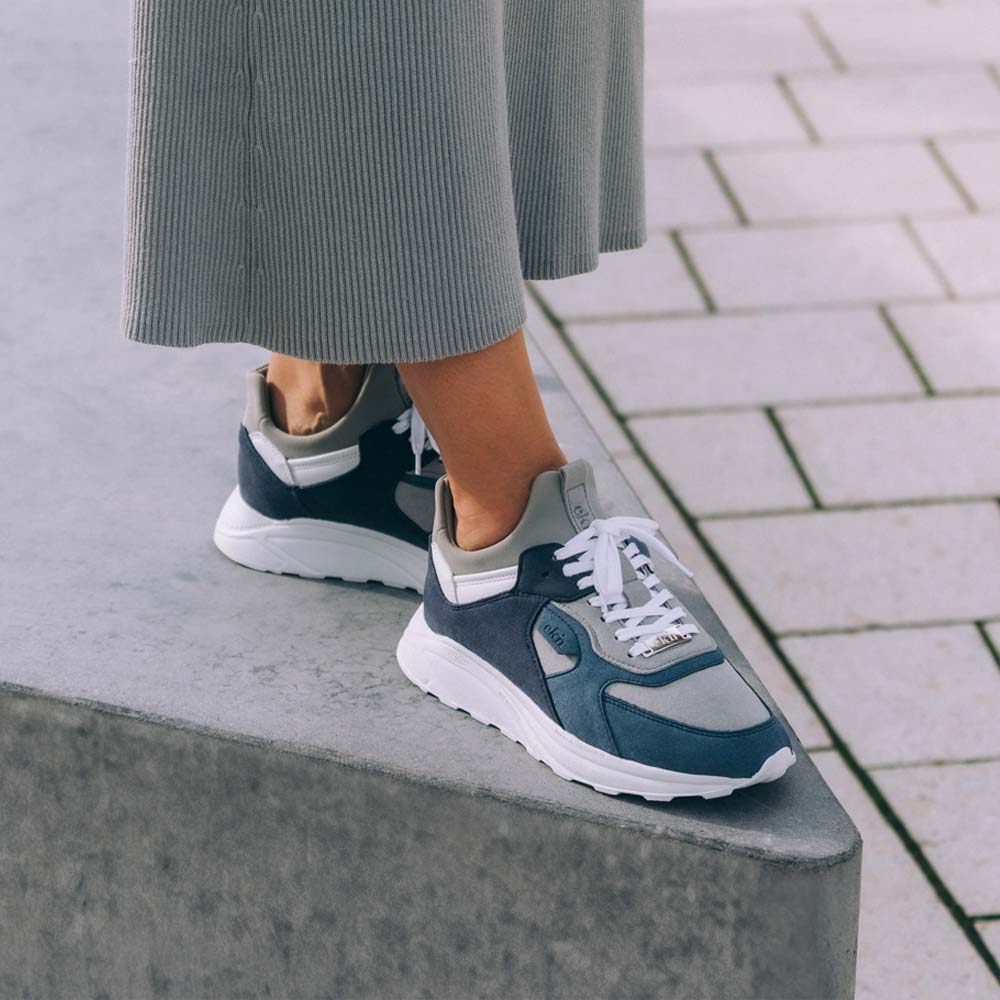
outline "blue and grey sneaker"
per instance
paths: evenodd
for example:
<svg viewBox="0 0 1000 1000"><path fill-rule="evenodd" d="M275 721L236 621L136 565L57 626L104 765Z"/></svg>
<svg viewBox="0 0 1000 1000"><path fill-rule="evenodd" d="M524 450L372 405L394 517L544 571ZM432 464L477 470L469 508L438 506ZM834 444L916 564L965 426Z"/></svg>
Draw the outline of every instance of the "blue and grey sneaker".
<svg viewBox="0 0 1000 1000"><path fill-rule="evenodd" d="M302 436L285 434L272 421L265 367L249 372L247 404L239 436L238 484L221 511L214 532L215 545L229 558L252 569L317 578L331 577L356 582L370 581L422 591L426 574L428 534L433 521L435 483L443 471L439 458L425 453L435 445L405 395L393 366L372 364L366 372L355 403L341 421L318 433Z"/></svg>
<svg viewBox="0 0 1000 1000"><path fill-rule="evenodd" d="M486 549L465 552L454 544L455 515L447 478L437 484L435 521L423 604L409 623L396 652L403 671L419 688L497 728L562 777L584 783L608 794L631 794L663 802L679 796L721 797L746 786L778 779L795 761L787 732L667 585L689 574L658 534L656 522L644 518L599 516L592 470L584 461L536 477L524 517L508 537Z"/></svg>

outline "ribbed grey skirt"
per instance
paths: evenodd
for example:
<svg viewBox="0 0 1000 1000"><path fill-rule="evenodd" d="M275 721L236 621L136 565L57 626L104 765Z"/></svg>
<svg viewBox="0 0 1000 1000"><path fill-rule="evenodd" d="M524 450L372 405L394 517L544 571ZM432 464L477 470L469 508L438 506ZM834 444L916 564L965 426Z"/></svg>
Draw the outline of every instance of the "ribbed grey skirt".
<svg viewBox="0 0 1000 1000"><path fill-rule="evenodd" d="M510 335L524 321L523 279L549 279L593 270L600 252L635 248L645 241L641 125L643 0L133 0L126 237L122 322L127 337L154 345L187 346L210 342L244 342L308 359L337 362L418 361L477 350Z"/></svg>

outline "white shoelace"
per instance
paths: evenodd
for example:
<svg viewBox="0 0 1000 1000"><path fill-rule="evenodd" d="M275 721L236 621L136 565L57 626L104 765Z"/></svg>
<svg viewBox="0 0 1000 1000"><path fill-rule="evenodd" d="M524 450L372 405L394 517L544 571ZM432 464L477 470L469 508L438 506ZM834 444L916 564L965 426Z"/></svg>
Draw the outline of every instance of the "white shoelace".
<svg viewBox="0 0 1000 1000"><path fill-rule="evenodd" d="M402 412L393 427L393 431L398 434L404 434L409 432L411 448L414 455L414 471L416 475L421 475L424 453L429 450L439 453L439 449L433 437L430 433L419 413L413 405Z"/></svg>
<svg viewBox="0 0 1000 1000"><path fill-rule="evenodd" d="M668 642L686 639L700 631L695 624L680 621L685 615L685 609L664 607L674 597L654 573L652 560L637 547L637 541L664 557L689 577L694 575L657 535L658 525L653 519L619 516L595 520L554 553L559 561L574 559L563 566L565 576L584 574L576 583L581 590L593 586L596 592L589 600L590 605L602 607L602 621L624 623L615 631L615 638L622 642L632 642L627 656L651 655L663 646L657 643L649 644L653 637L664 637ZM620 552L628 558L639 579L650 592L650 600L643 605L631 606L625 594Z"/></svg>

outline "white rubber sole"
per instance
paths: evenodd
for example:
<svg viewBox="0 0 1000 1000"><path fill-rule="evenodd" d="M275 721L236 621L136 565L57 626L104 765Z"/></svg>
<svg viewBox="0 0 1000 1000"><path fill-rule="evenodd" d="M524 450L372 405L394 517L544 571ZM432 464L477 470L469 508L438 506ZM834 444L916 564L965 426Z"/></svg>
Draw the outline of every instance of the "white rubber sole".
<svg viewBox="0 0 1000 1000"><path fill-rule="evenodd" d="M334 578L352 582L378 582L391 587L412 589L422 594L427 567L428 552L416 546L369 529L321 520L303 518L276 520L259 513L244 502L238 488L231 493L216 522L213 539L219 550L233 561L255 570L317 579Z"/></svg>
<svg viewBox="0 0 1000 1000"><path fill-rule="evenodd" d="M514 684L482 658L452 640L433 632L426 624L422 605L411 619L397 647L397 658L404 674L423 691L433 695L449 707L463 710L480 722L494 726L563 778L583 783L603 793L636 795L651 801L667 801L679 797L699 796L708 799L726 796L738 789L779 779L796 760L791 748L782 748L766 760L754 776L743 778L692 774L662 769L621 758L585 743L560 727Z"/></svg>

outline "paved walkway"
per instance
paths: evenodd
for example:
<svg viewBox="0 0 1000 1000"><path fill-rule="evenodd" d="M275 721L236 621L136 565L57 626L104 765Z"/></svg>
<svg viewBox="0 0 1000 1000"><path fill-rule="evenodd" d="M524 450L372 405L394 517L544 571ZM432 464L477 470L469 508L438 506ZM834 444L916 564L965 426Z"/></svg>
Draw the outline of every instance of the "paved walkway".
<svg viewBox="0 0 1000 1000"><path fill-rule="evenodd" d="M1000 323L1000 3L903 0L647 0L647 119L650 243L640 252L608 256L594 275L535 285L533 329L626 472L770 687L865 836L865 859L858 992L860 997L996 997L1000 942Z"/></svg>

